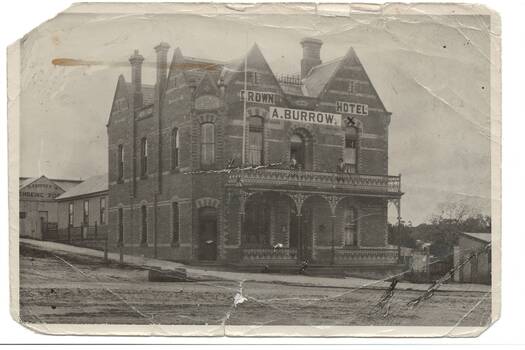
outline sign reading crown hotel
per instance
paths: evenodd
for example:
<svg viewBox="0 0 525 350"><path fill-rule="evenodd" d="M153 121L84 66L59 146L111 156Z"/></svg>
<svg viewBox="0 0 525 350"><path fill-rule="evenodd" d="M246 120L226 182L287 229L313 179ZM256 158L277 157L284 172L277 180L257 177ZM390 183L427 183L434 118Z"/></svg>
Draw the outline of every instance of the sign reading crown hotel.
<svg viewBox="0 0 525 350"><path fill-rule="evenodd" d="M327 112L314 111L306 110L294 109L279 107L270 107L269 109L270 119L275 120L286 120L304 123L308 123L313 124L335 126L341 126L341 115Z"/></svg>

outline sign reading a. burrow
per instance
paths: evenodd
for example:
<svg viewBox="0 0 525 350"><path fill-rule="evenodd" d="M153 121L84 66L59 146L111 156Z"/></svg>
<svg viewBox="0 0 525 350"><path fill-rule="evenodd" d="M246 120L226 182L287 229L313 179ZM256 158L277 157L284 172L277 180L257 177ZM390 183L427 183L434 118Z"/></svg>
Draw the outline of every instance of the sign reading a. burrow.
<svg viewBox="0 0 525 350"><path fill-rule="evenodd" d="M341 115L333 113L325 112L294 109L279 107L270 107L269 111L270 119L275 120L284 120L296 122L315 124L321 125L336 126L341 126Z"/></svg>

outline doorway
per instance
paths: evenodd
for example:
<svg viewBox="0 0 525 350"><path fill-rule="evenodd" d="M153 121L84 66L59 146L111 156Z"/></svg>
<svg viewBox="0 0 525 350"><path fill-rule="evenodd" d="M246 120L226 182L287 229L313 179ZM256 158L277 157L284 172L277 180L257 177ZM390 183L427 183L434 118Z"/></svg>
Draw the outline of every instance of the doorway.
<svg viewBox="0 0 525 350"><path fill-rule="evenodd" d="M47 234L48 228L48 212L46 211L39 211L40 231L42 239L45 239Z"/></svg>
<svg viewBox="0 0 525 350"><path fill-rule="evenodd" d="M217 259L217 212L216 208L205 207L199 209L199 260L206 260L211 261Z"/></svg>

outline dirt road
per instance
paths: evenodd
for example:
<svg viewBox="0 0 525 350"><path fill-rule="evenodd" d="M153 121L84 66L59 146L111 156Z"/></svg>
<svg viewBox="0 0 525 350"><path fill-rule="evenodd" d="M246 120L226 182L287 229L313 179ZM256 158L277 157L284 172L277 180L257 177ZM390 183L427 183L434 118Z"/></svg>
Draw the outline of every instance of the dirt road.
<svg viewBox="0 0 525 350"><path fill-rule="evenodd" d="M463 326L481 326L490 323L491 293L467 292L437 292L433 297L414 308L409 308L406 303L422 293L414 291L396 291L392 299L388 313L385 317L386 308L379 310L374 307L383 294L383 290L293 286L273 283L212 280L178 283L148 282L147 271L113 264L104 264L100 259L75 256L64 253L55 254L20 245L20 315L23 322L73 323L156 324L180 324L281 325L341 325L452 326L457 324ZM234 298L238 293L247 299L235 307Z"/></svg>

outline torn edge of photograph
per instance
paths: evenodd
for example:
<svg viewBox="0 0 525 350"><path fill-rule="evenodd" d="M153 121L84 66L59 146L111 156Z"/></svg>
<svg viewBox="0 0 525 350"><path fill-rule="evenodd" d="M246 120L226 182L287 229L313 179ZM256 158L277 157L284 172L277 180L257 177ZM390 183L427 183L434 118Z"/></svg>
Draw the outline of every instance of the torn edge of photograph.
<svg viewBox="0 0 525 350"><path fill-rule="evenodd" d="M500 317L501 277L501 34L500 15L484 6L468 4L254 4L82 3L73 5L8 47L9 212L11 313L16 322L34 331L52 335L86 335L320 337L471 337L478 336Z"/></svg>

